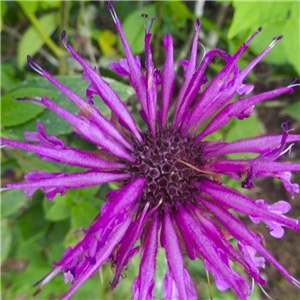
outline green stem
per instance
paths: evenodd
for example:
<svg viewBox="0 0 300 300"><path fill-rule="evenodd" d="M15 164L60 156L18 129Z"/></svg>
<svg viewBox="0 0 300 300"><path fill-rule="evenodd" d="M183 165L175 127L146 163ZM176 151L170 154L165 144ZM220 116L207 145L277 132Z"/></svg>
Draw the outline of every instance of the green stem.
<svg viewBox="0 0 300 300"><path fill-rule="evenodd" d="M61 33L63 30L67 31L68 27L69 17L70 5L71 7L71 2L67 1L62 1L60 7L60 16L61 20L59 30ZM59 61L59 74L61 75L65 75L67 70L67 66L65 56L60 56L58 57ZM61 42L60 47L63 52L64 48L64 47Z"/></svg>
<svg viewBox="0 0 300 300"><path fill-rule="evenodd" d="M47 46L51 49L56 56L59 57L65 56L65 54L66 52L59 48L47 35L42 29L37 18L36 17L34 13L30 13L24 6L22 2L18 2L22 9L24 13L30 21L33 26L37 31L45 42Z"/></svg>

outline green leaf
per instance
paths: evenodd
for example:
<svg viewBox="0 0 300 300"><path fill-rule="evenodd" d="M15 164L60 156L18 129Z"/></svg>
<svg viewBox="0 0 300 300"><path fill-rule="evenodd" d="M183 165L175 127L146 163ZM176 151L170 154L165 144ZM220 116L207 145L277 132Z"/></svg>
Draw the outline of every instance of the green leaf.
<svg viewBox="0 0 300 300"><path fill-rule="evenodd" d="M14 190L9 190L2 193L1 204L1 217L8 217L12 215L18 211L24 204L26 200L26 197L22 190L16 189Z"/></svg>
<svg viewBox="0 0 300 300"><path fill-rule="evenodd" d="M186 21L186 19L190 19L194 20L195 18L194 14L189 10L186 4L182 1L168 1L164 2L164 5L168 6L168 7L170 11L169 12L174 20L175 22L182 21L182 20Z"/></svg>
<svg viewBox="0 0 300 300"><path fill-rule="evenodd" d="M233 4L235 8L234 18L228 33L228 38L232 38L242 32L249 32L249 34L260 26L263 26L263 31L254 38L249 45L251 51L258 55L271 43L273 38L282 34L284 38L278 42L274 48L261 60L275 64L283 64L290 63L299 75L300 73L300 60L299 55L300 51L299 46L299 18L296 12L299 11L299 3L290 1L282 2L272 2L261 1L259 6L256 2L239 2L235 1ZM250 13L252 17L248 17Z"/></svg>
<svg viewBox="0 0 300 300"><path fill-rule="evenodd" d="M72 227L77 229L82 228L88 228L88 227L97 215L100 212L97 210L88 203L86 202L82 202L72 207Z"/></svg>
<svg viewBox="0 0 300 300"><path fill-rule="evenodd" d="M52 201L47 201L49 200L44 199L43 204L43 208L45 215L45 219L55 222L67 219L70 216L71 212L71 207L73 203L73 201L69 195L70 195L70 190L69 190L62 196L59 194L56 195Z"/></svg>
<svg viewBox="0 0 300 300"><path fill-rule="evenodd" d="M22 37L18 45L17 62L18 68L23 68L27 61L27 55L34 56L40 48L44 45L45 41L32 25L25 32ZM50 37L58 25L58 15L55 11L55 13L50 13L44 16L39 19L39 23L42 30ZM33 1L29 3L34 3Z"/></svg>
<svg viewBox="0 0 300 300"><path fill-rule="evenodd" d="M24 131L36 131L36 124L38 121L44 123L47 134L56 135L67 134L72 132L72 126L63 119L47 108L46 110L39 115L37 119L30 120L21 126L17 126L13 128L6 128L2 131L10 138L15 139L23 139L23 135ZM31 88L37 89L38 87L48 93L53 93L48 98L52 101L73 114L77 114L78 109L67 97L45 78L41 77L35 77L21 83L15 87L15 92L20 89ZM55 78L66 87L82 98L85 99L86 90L88 86L87 82L78 77L70 76L56 76ZM134 89L131 87L109 78L102 78L107 81L115 92L116 91L122 101L126 100L135 93ZM110 117L110 110L99 97L95 97L95 105L104 116L108 118ZM31 106L29 102L19 103L18 101L17 105L24 104L23 112L27 112Z"/></svg>
<svg viewBox="0 0 300 300"><path fill-rule="evenodd" d="M233 1L233 5L235 9L233 21L229 29L228 36L230 39L234 37L239 33L245 30L249 29L254 30L261 26L264 26L265 24L283 21L286 19L288 11L291 9L292 2L288 1L282 2L277 2L263 1L258 4L257 2L253 1Z"/></svg>
<svg viewBox="0 0 300 300"><path fill-rule="evenodd" d="M40 114L45 110L45 107L33 104L33 103L25 101L24 102L20 101L13 100L13 98L34 97L39 97L46 96L51 98L55 93L55 92L43 89L37 88L25 88L16 90L5 95L1 97L1 109L2 125L6 127L19 125L28 121L34 118Z"/></svg>
<svg viewBox="0 0 300 300"><path fill-rule="evenodd" d="M272 24L268 24L268 26L265 26L263 31L256 36L250 43L249 47L254 54L258 55L271 43L273 38L280 35L285 35L284 27L285 29L284 23ZM284 37L281 41L280 39L277 44L267 54L262 60L263 61L272 63L277 64L285 64L288 60L285 54L285 43L288 42Z"/></svg>
<svg viewBox="0 0 300 300"><path fill-rule="evenodd" d="M283 55L287 58L288 62L292 65L300 77L300 45L299 32L300 24L299 19L295 21L292 18L290 21L285 23L283 31L284 38L282 42L284 51L282 55ZM276 49L278 54L279 52L280 51Z"/></svg>
<svg viewBox="0 0 300 300"><path fill-rule="evenodd" d="M300 101L296 102L285 107L283 111L292 117L299 121L300 121Z"/></svg>
<svg viewBox="0 0 300 300"><path fill-rule="evenodd" d="M126 16L126 18L122 24L122 28L127 41L131 50L134 55L141 53L144 49L144 40L145 36L144 31L145 33L144 21L141 15L146 14L151 18L156 17L156 4L151 4L153 5L143 6L142 8L134 10L134 11ZM155 21L150 32L155 33L157 27ZM119 49L124 53L122 45L119 38L118 43Z"/></svg>
<svg viewBox="0 0 300 300"><path fill-rule="evenodd" d="M7 257L9 253L12 241L12 234L11 229L8 224L7 220L3 219L1 221L1 264Z"/></svg>
<svg viewBox="0 0 300 300"><path fill-rule="evenodd" d="M5 93L12 89L18 82L18 79L16 79L16 70L13 66L12 64L6 63L2 63L1 66L1 88ZM1 3L3 3L2 1Z"/></svg>
<svg viewBox="0 0 300 300"><path fill-rule="evenodd" d="M25 212L18 220L18 224L20 228L21 233L24 240L28 240L32 238L36 238L42 236L46 231L49 224L44 218L41 212L43 210L42 209L41 205L35 205Z"/></svg>
<svg viewBox="0 0 300 300"><path fill-rule="evenodd" d="M56 202L58 203L54 203L52 207L48 210L47 211L45 215L45 219L55 222L63 220L69 217L71 212L71 208L70 205L63 203Z"/></svg>
<svg viewBox="0 0 300 300"><path fill-rule="evenodd" d="M259 135L260 133L261 135L262 129L261 124L258 118L256 116L254 111L251 116L242 120L238 120L237 118L232 118L226 125L226 129L227 127L228 131L225 136L224 141L227 142L232 142L236 140L254 137ZM257 156L257 154L247 153L238 153L236 154L230 154L226 156L231 159L239 159L252 158Z"/></svg>

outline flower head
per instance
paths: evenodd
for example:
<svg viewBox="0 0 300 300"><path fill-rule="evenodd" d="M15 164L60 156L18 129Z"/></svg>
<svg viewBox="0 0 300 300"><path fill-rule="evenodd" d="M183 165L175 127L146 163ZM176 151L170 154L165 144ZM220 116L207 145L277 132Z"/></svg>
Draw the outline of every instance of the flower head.
<svg viewBox="0 0 300 300"><path fill-rule="evenodd" d="M81 110L75 116L45 97L38 99L23 98L48 108L70 123L78 135L98 146L101 150L91 153L66 146L62 140L47 134L42 124L37 124L37 132L25 132L25 139L36 144L23 143L1 138L2 144L34 152L43 160L60 162L89 169L85 171L71 174L36 171L26 174L24 183L5 184L5 188L20 188L30 198L37 189L42 188L48 200L52 200L56 194L63 194L69 189L116 182L120 188L107 193L107 200L98 216L84 233L84 238L74 247L67 248L60 262L54 263L55 269L37 284L44 284L57 274L63 271L66 282L72 282L72 287L62 299L67 299L79 288L81 284L101 268L103 264L110 263L114 268L114 278L111 283L112 290L118 285L122 272L133 256L141 254L140 272L133 283L133 299L153 299L154 278L157 250L164 247L169 271L165 274L164 287L165 299L197 299L192 281L184 265L183 256L184 251L191 260L200 259L209 273L214 277L217 288L222 291L231 288L240 299L247 299L252 288L248 281L231 267L230 261L238 265L245 274L260 285L264 285L265 281L260 275L258 267L265 267L265 260L273 264L286 279L299 287L299 283L275 259L262 244L263 238L250 230L229 211L234 210L249 217L255 223L264 222L269 226L271 235L279 239L284 233L283 226L300 232L299 221L283 216L291 207L284 200L271 205L262 200L254 201L236 190L222 183L221 175L226 175L240 181L244 175L241 186L246 189L254 188L255 178L269 176L279 178L292 196L299 191L299 185L290 183L291 171L300 171L300 165L287 162L277 162L277 158L286 152L286 144L300 140L300 136L289 134L288 123L283 124L283 136L266 136L227 143L205 139L209 135L222 127L233 117L240 119L249 118L256 103L293 91L291 85L253 96L243 97L234 102L229 102L235 94L248 95L254 87L243 83L244 78L281 38L277 36L267 48L241 72L236 62L261 28L254 32L233 56L217 48L205 53L199 65L196 65L197 49L200 21L196 20L196 30L189 59L180 63L184 68L184 80L176 99L174 116L168 116L175 79L172 38L168 33L163 39L166 57L162 73L154 67L150 46L152 19L145 27L145 74L142 70L140 58L133 56L122 30L121 25L113 6L109 3L109 8L118 31L126 57L117 62L110 63L112 70L120 76L127 76L142 106L140 113L148 128L142 133L124 104L118 96L96 71L85 62L66 41L66 32L62 33L61 39L65 47L84 69L83 79L89 83L86 93L87 101L81 98L65 87L28 57L28 64L62 91ZM216 54L226 61L224 67L209 84L204 72ZM108 120L93 105L93 95L98 95L112 112L112 119ZM219 158L227 154L257 152L257 158L236 160ZM229 241L233 238L238 241L238 249L234 248ZM157 101L157 89L161 85L161 100ZM208 124L199 133L199 127L210 118ZM196 97L202 88L201 96Z"/></svg>

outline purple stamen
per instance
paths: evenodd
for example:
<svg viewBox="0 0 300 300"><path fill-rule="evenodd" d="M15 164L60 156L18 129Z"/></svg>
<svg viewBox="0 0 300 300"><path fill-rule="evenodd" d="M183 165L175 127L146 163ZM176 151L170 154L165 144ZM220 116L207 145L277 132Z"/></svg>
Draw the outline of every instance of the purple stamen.
<svg viewBox="0 0 300 300"><path fill-rule="evenodd" d="M108 8L115 23L116 23L118 18L114 8L110 1L108 1Z"/></svg>
<svg viewBox="0 0 300 300"><path fill-rule="evenodd" d="M196 20L195 29L196 31L200 30L201 24L200 20L197 18Z"/></svg>
<svg viewBox="0 0 300 300"><path fill-rule="evenodd" d="M37 105L45 107L46 106L42 104L41 99L43 98L37 97L32 98L28 97L18 98L12 97L12 99L18 101L22 102L25 101L29 101Z"/></svg>
<svg viewBox="0 0 300 300"><path fill-rule="evenodd" d="M63 43L65 48L69 51L69 46L67 42L66 41L66 31L64 31L66 30L62 31L61 36L61 40Z"/></svg>
<svg viewBox="0 0 300 300"><path fill-rule="evenodd" d="M43 75L43 69L37 64L33 61L30 55L27 55L27 61L29 66L34 70L41 75Z"/></svg>
<svg viewBox="0 0 300 300"><path fill-rule="evenodd" d="M260 26L257 30L252 33L250 37L246 40L246 44L247 44L260 32L261 32L263 28Z"/></svg>
<svg viewBox="0 0 300 300"><path fill-rule="evenodd" d="M148 32L146 33L150 33L152 26L154 22L155 18L151 18L151 20L150 24L148 28Z"/></svg>

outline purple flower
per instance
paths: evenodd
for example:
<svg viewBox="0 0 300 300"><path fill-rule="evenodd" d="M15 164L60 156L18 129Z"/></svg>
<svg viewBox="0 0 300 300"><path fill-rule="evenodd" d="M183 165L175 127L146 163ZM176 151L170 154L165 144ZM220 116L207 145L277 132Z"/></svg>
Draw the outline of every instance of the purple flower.
<svg viewBox="0 0 300 300"><path fill-rule="evenodd" d="M183 252L192 260L201 259L206 269L214 277L217 288L222 291L231 288L240 299L247 299L252 288L248 281L249 277L262 286L266 282L260 276L258 267L265 267L264 261L270 261L288 281L300 287L300 283L290 275L284 267L277 262L262 244L263 238L250 230L228 210L234 210L249 217L254 223L265 222L270 229L270 234L280 239L284 233L282 225L300 233L298 221L282 215L291 208L284 200L271 205L261 200L254 201L236 190L222 183L220 173L240 181L245 176L240 186L247 189L253 188L255 178L266 176L279 178L292 197L299 192L299 185L291 183L291 171L300 171L300 164L275 161L292 147L285 148L288 143L299 141L300 136L289 134L287 123L283 124L283 136L266 136L226 143L203 139L222 127L233 117L240 119L249 118L256 103L293 91L292 86L283 87L262 94L240 98L234 102L229 102L235 94L248 95L254 87L243 83L244 78L282 37L277 37L265 50L244 69L240 71L236 63L260 29L256 30L232 57L218 48L205 53L198 67L196 61L200 21L196 20L196 30L189 59L180 63L184 68L184 80L176 99L174 116L168 115L174 92L173 39L168 33L163 39L166 57L162 73L154 67L150 46L152 19L149 26L145 28L145 74L142 70L140 58L132 55L114 8L109 2L109 8L117 28L126 57L111 64L112 70L121 76L127 76L142 106L140 114L149 129L141 132L124 104L107 83L67 43L63 31L62 40L66 48L84 69L83 77L89 84L86 93L87 101L82 99L60 83L28 57L28 64L63 92L80 110L79 115L73 115L45 97L38 99L23 98L50 109L71 124L77 134L101 148L97 155L66 146L63 141L46 133L42 124L37 124L37 132L25 132L25 139L35 144L23 143L1 138L1 144L35 152L42 160L59 162L81 167L89 170L71 174L36 171L26 174L24 183L4 184L5 189L24 189L24 193L30 198L37 189L42 188L48 200L52 200L58 193L63 195L67 189L98 185L110 182L117 182L120 188L107 193L107 200L98 216L84 233L83 239L73 248L67 248L60 262L54 263L55 269L37 284L44 284L57 274L63 271L66 282L72 282L72 287L62 299L68 299L89 277L94 275L105 263L114 265L114 278L111 283L112 290L118 285L122 272L133 256L140 253L141 259L139 274L133 282L133 299L153 299L154 279L158 246L164 248L169 269L164 279L164 299L197 299L192 281L184 265ZM226 61L224 67L207 86L205 71L216 54ZM92 100L94 95L99 95L112 112L112 120L107 120L95 107ZM257 158L240 160L226 160L217 158L226 154L256 152ZM237 264L247 276L247 280L231 267L230 261ZM238 250L229 243L232 237L238 241ZM199 133L199 127L215 113L215 115ZM157 102L157 89L161 84L161 100ZM202 88L201 96L196 97Z"/></svg>

